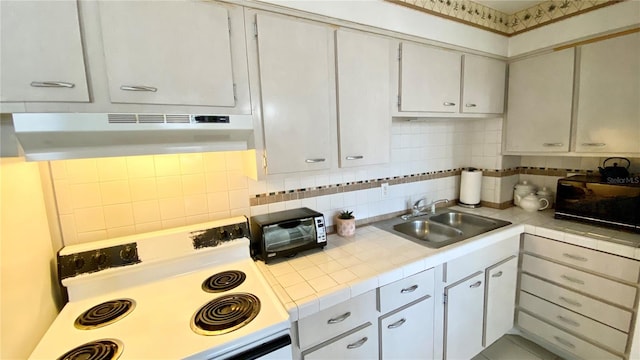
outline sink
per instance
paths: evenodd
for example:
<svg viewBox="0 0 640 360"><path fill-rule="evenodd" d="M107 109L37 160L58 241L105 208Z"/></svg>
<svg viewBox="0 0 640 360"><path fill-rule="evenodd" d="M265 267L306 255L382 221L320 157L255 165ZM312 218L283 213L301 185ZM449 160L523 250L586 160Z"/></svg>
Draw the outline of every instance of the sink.
<svg viewBox="0 0 640 360"><path fill-rule="evenodd" d="M446 210L443 212L439 212L435 214L423 215L404 220L401 218L394 218L375 223L372 225L407 239L432 248L438 248L458 242L496 229L512 223L505 221L472 214L465 213L454 210Z"/></svg>
<svg viewBox="0 0 640 360"><path fill-rule="evenodd" d="M436 243L441 242L448 241L463 235L462 231L458 229L445 226L425 220L412 220L407 222L395 225L393 228L397 231L409 236L422 240Z"/></svg>

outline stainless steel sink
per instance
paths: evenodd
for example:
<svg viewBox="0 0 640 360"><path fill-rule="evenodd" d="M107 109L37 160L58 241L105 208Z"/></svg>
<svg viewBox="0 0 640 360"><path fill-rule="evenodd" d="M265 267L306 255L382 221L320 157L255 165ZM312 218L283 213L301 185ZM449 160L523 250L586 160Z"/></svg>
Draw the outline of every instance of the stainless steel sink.
<svg viewBox="0 0 640 360"><path fill-rule="evenodd" d="M512 224L510 222L467 213L460 212L453 210L447 210L434 214L418 216L406 220L399 218L394 218L372 224L377 227L426 246L433 248L438 248L458 242L507 225Z"/></svg>
<svg viewBox="0 0 640 360"><path fill-rule="evenodd" d="M397 231L416 238L422 240L435 243L447 241L462 235L464 233L460 230L425 220L411 220L407 222L395 225L393 228Z"/></svg>

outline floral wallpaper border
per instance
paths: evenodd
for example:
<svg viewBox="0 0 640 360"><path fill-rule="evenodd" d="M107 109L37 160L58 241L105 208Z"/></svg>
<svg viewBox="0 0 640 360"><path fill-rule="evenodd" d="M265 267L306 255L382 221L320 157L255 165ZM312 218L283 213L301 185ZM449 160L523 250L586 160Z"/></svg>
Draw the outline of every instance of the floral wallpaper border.
<svg viewBox="0 0 640 360"><path fill-rule="evenodd" d="M456 21L508 36L512 36L554 22L565 19L569 17L628 0L548 0L531 7L512 14L507 14L475 2L467 0L385 0L385 1Z"/></svg>

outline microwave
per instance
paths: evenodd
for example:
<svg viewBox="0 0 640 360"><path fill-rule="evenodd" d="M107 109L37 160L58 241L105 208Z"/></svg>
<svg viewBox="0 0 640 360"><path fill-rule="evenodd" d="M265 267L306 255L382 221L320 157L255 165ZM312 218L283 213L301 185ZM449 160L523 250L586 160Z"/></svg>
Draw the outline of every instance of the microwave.
<svg viewBox="0 0 640 360"><path fill-rule="evenodd" d="M577 175L557 180L557 188L555 218L580 221L633 232L640 233L640 177L617 178L618 181L609 181L599 176L591 176Z"/></svg>
<svg viewBox="0 0 640 360"><path fill-rule="evenodd" d="M251 234L251 254L254 259L262 260L266 263L277 258L294 256L299 252L310 249L324 247L327 243L327 236L324 215L308 208L299 208L261 215L252 216L250 220Z"/></svg>

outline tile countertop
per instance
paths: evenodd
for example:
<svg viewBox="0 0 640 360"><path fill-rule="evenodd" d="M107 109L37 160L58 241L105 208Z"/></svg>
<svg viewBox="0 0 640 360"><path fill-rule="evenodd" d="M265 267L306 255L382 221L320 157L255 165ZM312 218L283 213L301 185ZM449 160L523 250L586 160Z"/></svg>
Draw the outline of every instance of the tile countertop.
<svg viewBox="0 0 640 360"><path fill-rule="evenodd" d="M511 225L438 249L429 248L372 226L360 226L353 238L343 238L333 234L328 237L328 245L323 249L306 251L291 259L282 259L267 265L260 261L255 262L289 313L292 322L315 313L366 292L472 252L508 237L525 232L619 255L640 260L640 234L633 234L570 221L554 219L554 211L527 212L517 207L501 210L486 208L470 209L454 206L449 209L510 221Z"/></svg>

